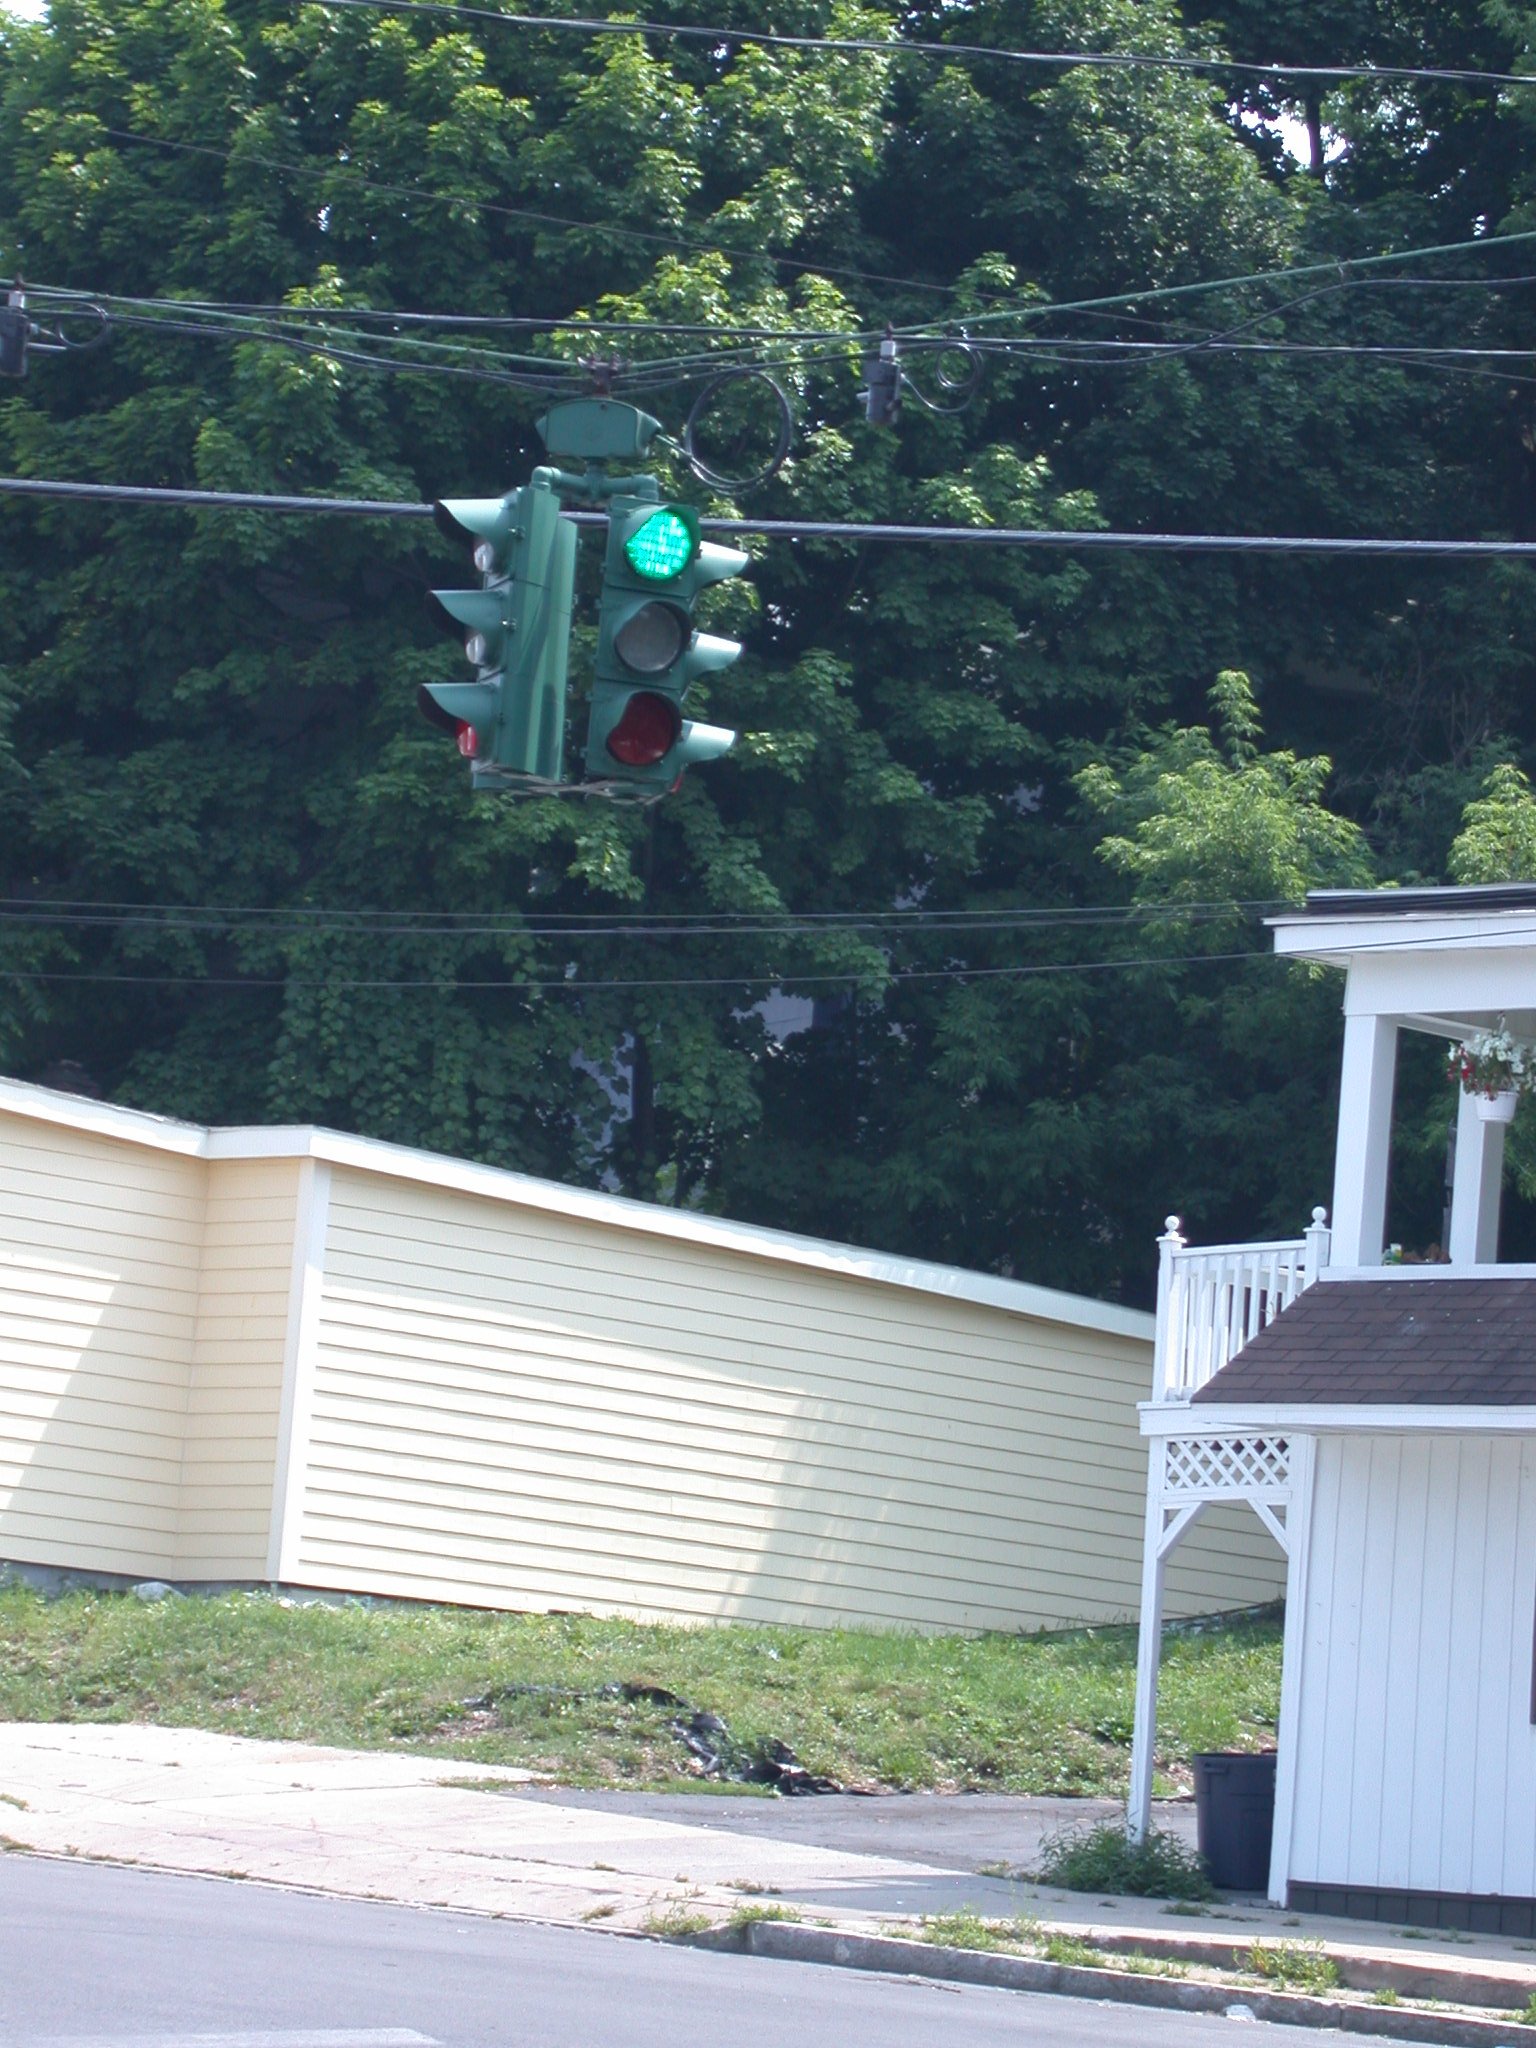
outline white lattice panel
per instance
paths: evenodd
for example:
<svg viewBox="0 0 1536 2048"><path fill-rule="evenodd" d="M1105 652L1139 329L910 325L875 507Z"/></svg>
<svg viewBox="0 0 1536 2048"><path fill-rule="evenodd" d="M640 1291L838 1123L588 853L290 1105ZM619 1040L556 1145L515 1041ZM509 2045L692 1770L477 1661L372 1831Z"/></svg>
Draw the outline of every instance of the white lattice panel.
<svg viewBox="0 0 1536 2048"><path fill-rule="evenodd" d="M1288 1440L1281 1435L1231 1438L1199 1437L1169 1439L1167 1447L1163 1492L1165 1500L1180 1498L1189 1500L1254 1496L1284 1497L1290 1489L1290 1457Z"/></svg>

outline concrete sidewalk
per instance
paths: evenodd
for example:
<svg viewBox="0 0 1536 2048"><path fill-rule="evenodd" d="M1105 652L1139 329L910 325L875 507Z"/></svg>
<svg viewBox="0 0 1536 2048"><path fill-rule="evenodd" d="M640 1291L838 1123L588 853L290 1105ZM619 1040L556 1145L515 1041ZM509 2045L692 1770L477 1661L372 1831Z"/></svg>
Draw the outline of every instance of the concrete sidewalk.
<svg viewBox="0 0 1536 2048"><path fill-rule="evenodd" d="M806 1797L585 1794L534 1786L525 1773L389 1753L343 1751L144 1725L0 1724L0 1842L4 1847L515 1918L650 1933L706 1917L717 1924L771 1903L847 1937L887 1936L926 1916L968 1911L1003 1921L1025 1913L1056 1931L1201 1967L1228 1967L1256 1942L1324 1943L1347 1984L1509 2013L1536 1993L1536 1949L1504 1938L1414 1933L1352 1921L1283 1914L1258 1901L1234 1900L1199 1909L1064 1893L1006 1874L1032 1865L1044 1836L1064 1824L1116 1816L1111 1802L980 1796ZM1193 1811L1183 1802L1158 1809L1158 1822L1192 1837Z"/></svg>

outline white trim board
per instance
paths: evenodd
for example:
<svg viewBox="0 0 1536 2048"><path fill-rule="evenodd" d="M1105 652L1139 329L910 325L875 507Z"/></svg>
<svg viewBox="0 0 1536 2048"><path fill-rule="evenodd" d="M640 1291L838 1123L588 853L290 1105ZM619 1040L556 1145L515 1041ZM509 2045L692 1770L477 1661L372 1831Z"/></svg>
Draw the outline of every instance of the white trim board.
<svg viewBox="0 0 1536 2048"><path fill-rule="evenodd" d="M211 1129L0 1078L0 1111L122 1142L209 1160L304 1159L490 1199L597 1224L994 1308L1018 1316L1151 1343L1156 1323L1152 1315L1052 1289L949 1266L895 1256L582 1189L396 1144L305 1126Z"/></svg>
<svg viewBox="0 0 1536 2048"><path fill-rule="evenodd" d="M305 1161L301 1166L295 1219L288 1321L285 1337L278 1436L267 1564L267 1579L274 1584L296 1580L300 1522L310 1454L315 1370L328 1229L331 1169L327 1164Z"/></svg>
<svg viewBox="0 0 1536 2048"><path fill-rule="evenodd" d="M1315 1435L1354 1432L1389 1434L1536 1434L1536 1406L1376 1403L1340 1404L1291 1402L1279 1403L1175 1404L1146 1402L1137 1405L1144 1437L1224 1437L1282 1432Z"/></svg>

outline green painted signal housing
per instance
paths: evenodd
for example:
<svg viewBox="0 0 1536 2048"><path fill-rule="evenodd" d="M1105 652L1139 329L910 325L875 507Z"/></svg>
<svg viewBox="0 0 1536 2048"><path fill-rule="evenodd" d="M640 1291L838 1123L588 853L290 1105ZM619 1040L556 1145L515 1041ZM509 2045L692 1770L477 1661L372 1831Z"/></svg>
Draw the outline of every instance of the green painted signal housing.
<svg viewBox="0 0 1536 2048"><path fill-rule="evenodd" d="M472 787L501 789L560 784L563 767L567 678L577 536L572 522L562 519L553 486L538 478L498 500L444 500L434 505L434 519L445 536L474 543L474 560L485 581L479 590L431 591L428 602L438 622L461 639L478 675L474 683L428 684L419 692L419 707L432 723L452 732L471 764Z"/></svg>
<svg viewBox="0 0 1536 2048"><path fill-rule="evenodd" d="M733 731L687 719L682 713L685 696L695 677L728 668L742 653L738 643L694 631L692 610L699 594L710 585L742 573L751 563L746 553L701 541L698 518L690 507L622 496L612 499L599 616L599 634L584 766L587 778L608 783L614 793L647 801L670 791L686 767L723 756L735 742Z"/></svg>

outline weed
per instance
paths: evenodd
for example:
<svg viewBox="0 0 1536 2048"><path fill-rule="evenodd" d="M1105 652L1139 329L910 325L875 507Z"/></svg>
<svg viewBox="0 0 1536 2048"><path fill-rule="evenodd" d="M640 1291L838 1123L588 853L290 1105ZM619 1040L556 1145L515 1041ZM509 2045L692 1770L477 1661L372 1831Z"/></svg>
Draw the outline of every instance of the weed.
<svg viewBox="0 0 1536 2048"><path fill-rule="evenodd" d="M1371 2003L1378 2006L1395 2007L1400 2003L1398 1992L1392 1986L1383 1986L1376 1989L1371 1995Z"/></svg>
<svg viewBox="0 0 1536 2048"><path fill-rule="evenodd" d="M1036 1879L1072 1890L1195 1901L1210 1899L1215 1893L1199 1857L1182 1840L1164 1830L1150 1829L1140 1842L1131 1842L1120 1824L1109 1822L1059 1831L1044 1842Z"/></svg>
<svg viewBox="0 0 1536 2048"><path fill-rule="evenodd" d="M0 1832L0 1853L31 1853L31 1845L4 1834Z"/></svg>
<svg viewBox="0 0 1536 2048"><path fill-rule="evenodd" d="M1188 1967L1183 1962L1151 1957L1131 1950L1105 1960L1105 1966L1112 1967L1134 1974L1171 1978L1185 1978L1188 1974Z"/></svg>
<svg viewBox="0 0 1536 2048"><path fill-rule="evenodd" d="M798 1923L803 1918L798 1908L782 1904L753 1904L743 1903L734 1909L727 1923L732 1930L739 1931L751 1925L766 1922Z"/></svg>
<svg viewBox="0 0 1536 2048"><path fill-rule="evenodd" d="M976 1865L975 1874L986 1877L1009 1879L1013 1874L1012 1868L1006 1861L993 1861Z"/></svg>
<svg viewBox="0 0 1536 2048"><path fill-rule="evenodd" d="M711 1915L690 1908L685 1901L673 1900L658 1908L652 1908L642 1919L641 1928L644 1933L663 1938L676 1939L705 1931L713 1924Z"/></svg>
<svg viewBox="0 0 1536 2048"><path fill-rule="evenodd" d="M1183 1917L1208 1917L1207 1908L1202 1904L1189 1900L1175 1899L1162 1908L1164 1914Z"/></svg>
<svg viewBox="0 0 1536 2048"><path fill-rule="evenodd" d="M1536 1992L1532 1992L1525 2007L1518 2016L1520 2024L1536 2027Z"/></svg>
<svg viewBox="0 0 1536 2048"><path fill-rule="evenodd" d="M1079 1937L1063 1934L1052 1934L1043 1942L1041 1952L1044 1960L1054 1963L1078 1967L1106 1968L1106 1957L1087 1941Z"/></svg>
<svg viewBox="0 0 1536 2048"><path fill-rule="evenodd" d="M989 1920L968 1909L950 1913L923 1917L917 1930L917 1939L934 1946L990 1952L1018 1953L1036 1945L1040 1935L1039 1923L1024 1914L1010 1921ZM901 1930L907 1938L911 1938L910 1930Z"/></svg>
<svg viewBox="0 0 1536 2048"><path fill-rule="evenodd" d="M1430 1938L1428 1930L1415 1927L1407 1926L1399 1930L1400 1935L1406 1939L1425 1941Z"/></svg>
<svg viewBox="0 0 1536 2048"><path fill-rule="evenodd" d="M1336 1989L1340 1980L1337 1966L1319 1945L1300 1942L1281 1942L1272 1944L1255 1944L1243 1960L1254 1974L1283 1988L1318 1994Z"/></svg>
<svg viewBox="0 0 1536 2048"><path fill-rule="evenodd" d="M726 1888L735 1890L749 1896L776 1895L778 1888L755 1880L743 1880L728 1881Z"/></svg>
<svg viewBox="0 0 1536 2048"><path fill-rule="evenodd" d="M584 1922L592 1922L615 1915L617 1908L616 1904L610 1902L597 1904L583 1911L579 1917Z"/></svg>
<svg viewBox="0 0 1536 2048"><path fill-rule="evenodd" d="M0 1793L0 1802L10 1806L16 1810L25 1812L29 1810L27 1802L22 1798L6 1793Z"/></svg>

